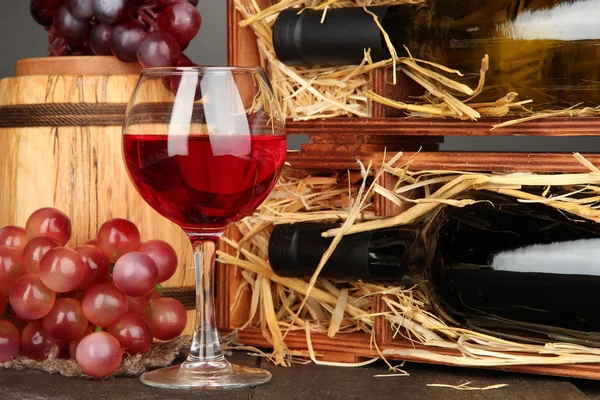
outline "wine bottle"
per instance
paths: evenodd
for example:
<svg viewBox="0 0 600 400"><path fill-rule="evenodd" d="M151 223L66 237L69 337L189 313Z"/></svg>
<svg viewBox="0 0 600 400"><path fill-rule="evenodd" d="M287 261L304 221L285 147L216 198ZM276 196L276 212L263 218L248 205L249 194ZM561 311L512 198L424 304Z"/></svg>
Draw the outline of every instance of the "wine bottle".
<svg viewBox="0 0 600 400"><path fill-rule="evenodd" d="M446 207L422 223L344 236L321 272L321 277L346 281L396 281L410 284L427 282L435 296L456 316L491 315L511 320L585 331L598 331L600 327L600 298L597 294L600 289L600 224L579 221L548 206L518 203L511 198L498 195L485 198L493 202L482 202L462 208ZM312 275L332 239L322 237L321 233L337 224L298 223L275 226L269 242L269 261L275 273L286 277L303 277Z"/></svg>
<svg viewBox="0 0 600 400"><path fill-rule="evenodd" d="M518 92L521 99L533 99L538 109L547 106L563 106L581 103L592 106L600 104L599 84L600 80L600 0L426 0L422 5L375 6L367 9L375 14L400 54L405 45L415 57L457 69L465 73L464 82L473 87L477 85L482 58L487 53L490 57L490 69L486 76L486 88L477 101L494 101L510 92ZM287 65L326 65L359 64L364 56L364 50L370 48L373 61L389 58L390 54L373 16L365 13L362 7L329 9L323 22L323 11L308 9L299 14L297 9L282 11L275 22L273 33L274 48L279 59Z"/></svg>

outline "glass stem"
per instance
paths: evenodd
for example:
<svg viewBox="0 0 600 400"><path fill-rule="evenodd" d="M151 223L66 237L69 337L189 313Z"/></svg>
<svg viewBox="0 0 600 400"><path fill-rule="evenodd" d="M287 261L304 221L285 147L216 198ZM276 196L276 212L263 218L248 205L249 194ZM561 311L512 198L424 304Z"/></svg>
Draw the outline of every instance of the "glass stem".
<svg viewBox="0 0 600 400"><path fill-rule="evenodd" d="M215 321L214 296L214 279L216 246L222 233L199 234L195 233L188 234L194 250L194 259L196 282L196 309L195 330L190 352L186 361L182 367L195 369L199 368L203 370L209 369L222 370L231 368L230 364L226 361L222 352Z"/></svg>

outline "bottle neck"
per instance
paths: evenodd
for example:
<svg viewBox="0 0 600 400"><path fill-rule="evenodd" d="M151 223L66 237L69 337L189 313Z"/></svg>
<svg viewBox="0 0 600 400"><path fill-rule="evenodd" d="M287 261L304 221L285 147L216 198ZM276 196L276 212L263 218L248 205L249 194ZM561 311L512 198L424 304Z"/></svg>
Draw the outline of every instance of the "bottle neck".
<svg viewBox="0 0 600 400"><path fill-rule="evenodd" d="M348 281L382 281L399 280L411 271L414 265L422 264L424 257L418 227L414 226L399 227L344 236L320 273L320 277ZM297 223L275 226L271 235L269 245L269 261L274 272L281 276L301 278L312 275L332 242L332 238L324 238L321 234L328 229L340 227L335 224Z"/></svg>
<svg viewBox="0 0 600 400"><path fill-rule="evenodd" d="M364 58L364 51L369 49L371 58L374 62L389 59L391 55L380 28L373 18L374 14L383 28L390 36L395 46L407 42L414 25L414 14L417 8L410 5L398 5L396 6L379 6L367 7L368 13L361 7L352 7L329 10L323 19L323 10L305 9L299 14L296 9L285 10L280 13L274 24L273 33L273 44L278 59L288 65L359 65Z"/></svg>

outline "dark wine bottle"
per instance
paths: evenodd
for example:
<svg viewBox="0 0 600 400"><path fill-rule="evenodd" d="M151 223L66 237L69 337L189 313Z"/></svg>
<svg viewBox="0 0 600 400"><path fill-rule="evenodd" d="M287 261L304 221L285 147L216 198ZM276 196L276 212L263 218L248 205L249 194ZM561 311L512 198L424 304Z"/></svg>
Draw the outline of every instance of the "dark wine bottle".
<svg viewBox="0 0 600 400"><path fill-rule="evenodd" d="M413 56L461 70L465 73L465 82L473 87L477 85L482 58L486 54L490 55L491 67L487 74L485 91L477 100L494 101L510 92L518 92L521 99L533 99L537 107L575 104L600 105L600 69L598 65L600 55L600 0L426 0L424 4L370 7L391 39L398 53L407 45ZM374 18L359 7L329 9L322 23L323 11L307 9L299 14L297 9L283 11L274 23L273 40L276 53L281 61L290 65L324 65L357 64L363 59L365 49L370 48L374 61L391 57Z"/></svg>
<svg viewBox="0 0 600 400"><path fill-rule="evenodd" d="M427 282L435 296L456 316L491 315L511 320L585 331L600 331L600 297L597 293L600 289L600 224L580 221L545 205L521 204L510 198L494 194L490 202L482 202L462 208L446 207L428 220L418 224L345 236L322 271L321 277L346 281L391 281ZM269 242L269 261L275 273L289 277L311 276L332 239L322 237L321 232L338 225L328 224L301 223L275 226Z"/></svg>
<svg viewBox="0 0 600 400"><path fill-rule="evenodd" d="M397 228L373 231L345 236L333 253L321 274L324 278L353 281L392 281L401 279L410 264L424 262L424 246L419 244L417 226L406 226ZM269 245L269 259L274 272L281 276L292 277L311 276L331 243L332 239L322 237L321 232L340 226L336 224L316 223L276 224L271 235ZM404 259L409 256L412 260Z"/></svg>

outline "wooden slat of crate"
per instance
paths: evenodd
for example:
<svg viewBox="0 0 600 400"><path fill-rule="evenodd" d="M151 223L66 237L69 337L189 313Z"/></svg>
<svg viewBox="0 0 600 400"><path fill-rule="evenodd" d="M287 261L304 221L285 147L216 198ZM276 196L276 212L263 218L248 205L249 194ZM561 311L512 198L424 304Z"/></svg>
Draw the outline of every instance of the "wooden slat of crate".
<svg viewBox="0 0 600 400"><path fill-rule="evenodd" d="M565 173L589 172L589 169L577 162L572 154L556 153L512 153L440 152L405 152L402 158L398 161L398 165L403 165L410 159L411 170L435 170L439 169L448 170L473 171L512 172ZM366 165L370 160L374 167L378 167L384 159L384 153L380 152L340 155L336 153L318 153L290 152L287 159L291 166L299 169L320 167L327 169L358 169L357 157ZM596 165L600 165L600 154L587 154L582 155ZM394 154L387 152L385 159L389 160Z"/></svg>
<svg viewBox="0 0 600 400"><path fill-rule="evenodd" d="M340 334L334 340L323 334L311 334L311 341L315 351L321 359L331 360L350 359L344 362L352 362L379 357L375 347L370 345L369 335L363 334ZM570 364L568 365L523 365L488 367L484 368L515 372L575 378L596 379L600 376L600 364ZM459 351L448 349L440 349L411 343L407 341L397 341L396 343L379 346L380 350L424 350L447 356L460 356ZM270 347L270 345L257 328L249 328L239 332L239 341L249 345L260 347ZM286 344L290 350L307 351L305 332L290 332L286 339ZM386 355L386 359L442 365L453 365L448 363L435 362L411 356L399 356L391 354Z"/></svg>
<svg viewBox="0 0 600 400"><path fill-rule="evenodd" d="M389 135L371 135L351 134L347 135L331 134L320 134L309 135L310 144L339 143L372 144L382 144L386 145L393 144L404 144L412 146L417 146L424 143L431 144L436 144L443 140L443 136L431 136L414 138L414 137L400 137Z"/></svg>
<svg viewBox="0 0 600 400"><path fill-rule="evenodd" d="M492 126L515 118L514 117L492 118L483 118L478 121L468 121L418 117L410 118L394 118L374 117L372 118L337 118L309 121L298 121L288 120L286 124L286 130L288 134L306 134L310 135L324 133L342 135L354 135L358 132L365 135L420 136L559 136L600 136L600 117L547 118L542 120L524 122L504 128L492 130Z"/></svg>

